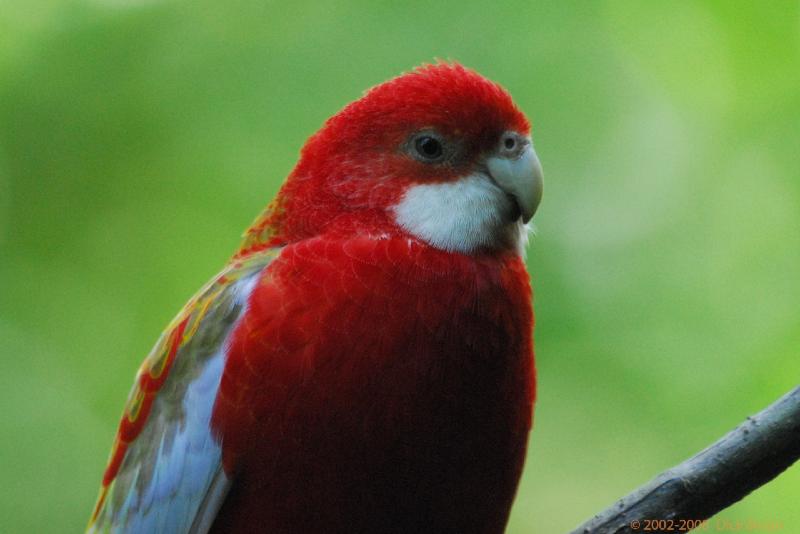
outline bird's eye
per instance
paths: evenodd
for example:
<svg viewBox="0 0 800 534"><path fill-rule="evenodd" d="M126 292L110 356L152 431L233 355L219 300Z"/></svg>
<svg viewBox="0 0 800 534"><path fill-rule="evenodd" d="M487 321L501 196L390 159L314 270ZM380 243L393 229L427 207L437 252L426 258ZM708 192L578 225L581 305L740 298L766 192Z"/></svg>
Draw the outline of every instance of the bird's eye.
<svg viewBox="0 0 800 534"><path fill-rule="evenodd" d="M443 156L443 147L441 141L432 136L424 135L417 138L414 143L414 148L420 158L426 161L437 161Z"/></svg>

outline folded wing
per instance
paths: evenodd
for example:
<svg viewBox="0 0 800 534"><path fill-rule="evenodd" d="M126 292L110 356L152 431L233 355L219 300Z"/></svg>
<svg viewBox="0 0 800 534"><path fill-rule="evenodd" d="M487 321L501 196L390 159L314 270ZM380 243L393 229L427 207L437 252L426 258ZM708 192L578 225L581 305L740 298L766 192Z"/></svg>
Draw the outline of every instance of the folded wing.
<svg viewBox="0 0 800 534"><path fill-rule="evenodd" d="M225 360L226 340L246 308L248 296L263 270L279 252L273 248L234 261L194 297L168 327L142 365L126 404L95 508L88 526L89 533L183 533L208 531L231 483L221 466L221 447L209 424Z"/></svg>

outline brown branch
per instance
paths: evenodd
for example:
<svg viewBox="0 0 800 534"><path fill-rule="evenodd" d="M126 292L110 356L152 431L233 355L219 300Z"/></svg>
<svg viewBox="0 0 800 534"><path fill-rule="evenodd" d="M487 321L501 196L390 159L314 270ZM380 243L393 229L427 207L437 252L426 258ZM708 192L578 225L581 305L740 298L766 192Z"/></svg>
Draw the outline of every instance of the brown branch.
<svg viewBox="0 0 800 534"><path fill-rule="evenodd" d="M643 532L646 520L662 519L675 521L674 526L682 520L696 520L707 519L771 480L794 463L800 456L800 386L747 420L715 443L679 465L662 473L577 528L570 534L617 534Z"/></svg>

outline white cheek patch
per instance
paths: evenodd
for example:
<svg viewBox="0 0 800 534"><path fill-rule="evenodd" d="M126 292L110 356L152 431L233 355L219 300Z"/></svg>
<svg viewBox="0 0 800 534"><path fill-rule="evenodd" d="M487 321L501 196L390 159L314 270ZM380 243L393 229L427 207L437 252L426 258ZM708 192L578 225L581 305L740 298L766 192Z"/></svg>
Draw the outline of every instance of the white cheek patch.
<svg viewBox="0 0 800 534"><path fill-rule="evenodd" d="M493 248L512 247L522 251L527 241L527 231L521 221L510 221L510 215L515 209L512 200L487 177L481 174L471 174L452 182L414 185L408 189L400 202L394 206L395 221L409 233L435 247L446 251L468 253L481 248Z"/></svg>

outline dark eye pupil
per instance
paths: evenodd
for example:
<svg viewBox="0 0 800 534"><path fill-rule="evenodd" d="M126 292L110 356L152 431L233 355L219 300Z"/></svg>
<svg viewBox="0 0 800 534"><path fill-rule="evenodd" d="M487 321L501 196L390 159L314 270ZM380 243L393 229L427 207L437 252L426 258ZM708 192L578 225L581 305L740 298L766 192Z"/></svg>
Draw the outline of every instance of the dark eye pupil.
<svg viewBox="0 0 800 534"><path fill-rule="evenodd" d="M513 149L515 145L515 140L511 137L507 137L504 142L506 148L509 149Z"/></svg>
<svg viewBox="0 0 800 534"><path fill-rule="evenodd" d="M419 154L429 159L436 159L442 155L442 144L436 139L429 136L424 136L416 139L416 148Z"/></svg>

